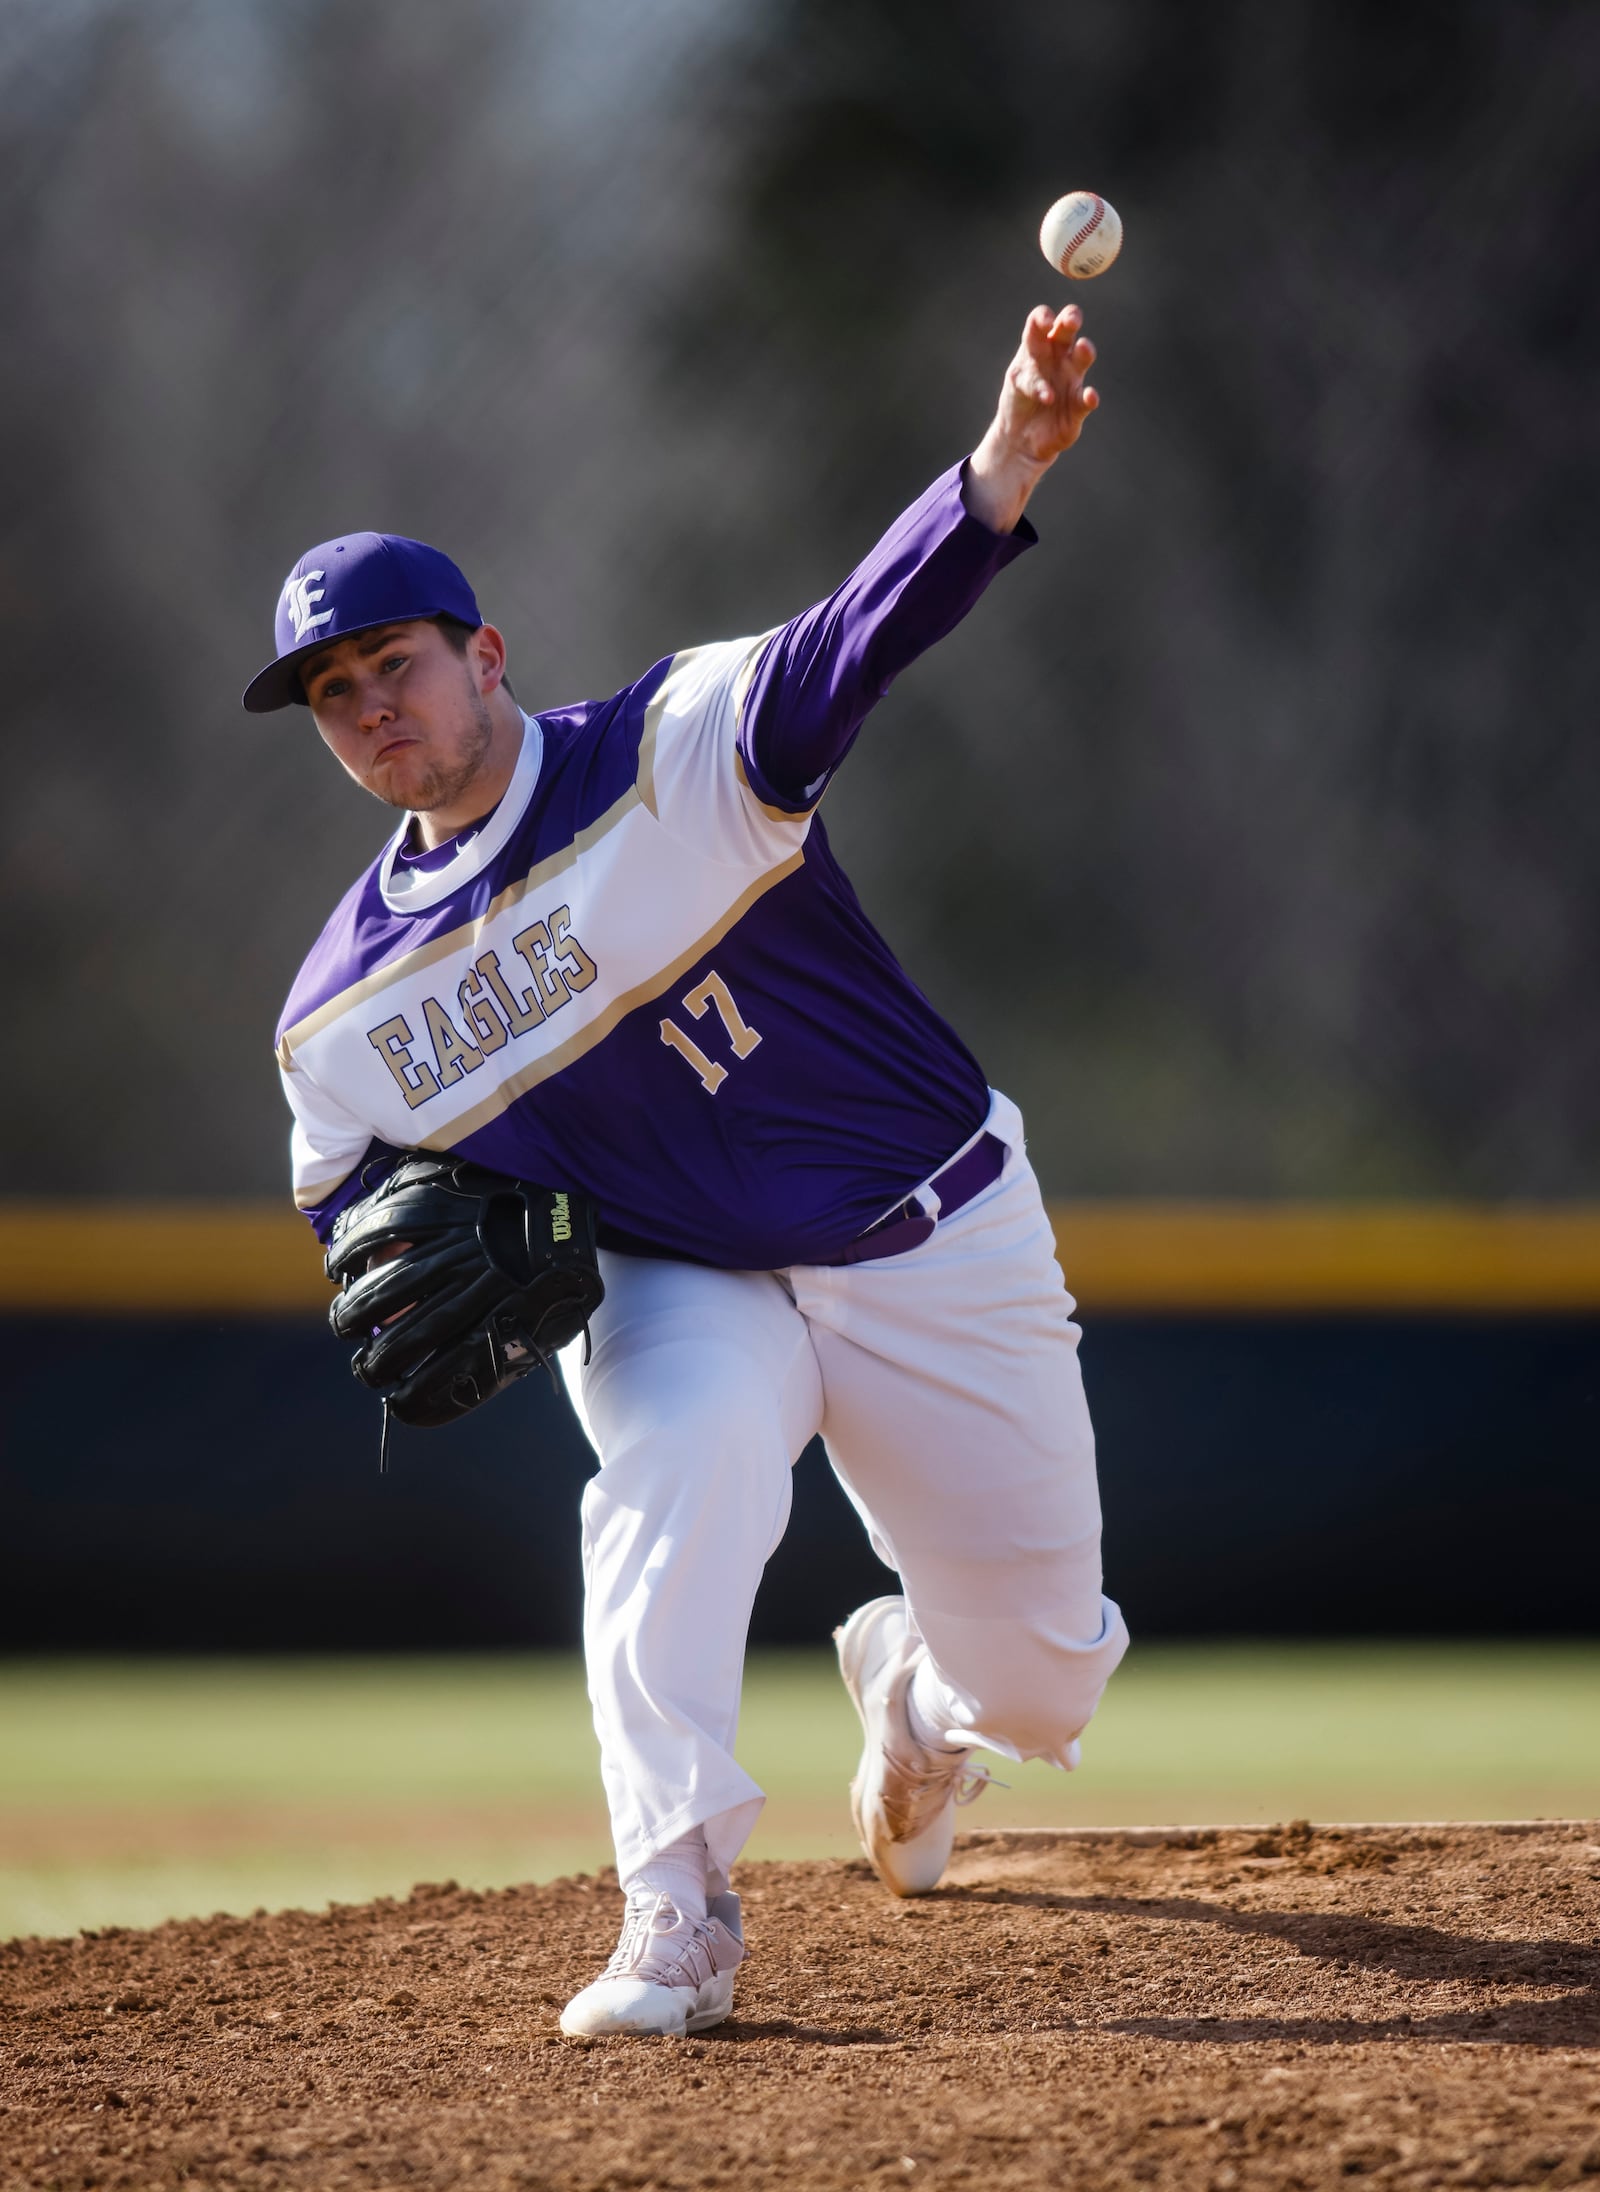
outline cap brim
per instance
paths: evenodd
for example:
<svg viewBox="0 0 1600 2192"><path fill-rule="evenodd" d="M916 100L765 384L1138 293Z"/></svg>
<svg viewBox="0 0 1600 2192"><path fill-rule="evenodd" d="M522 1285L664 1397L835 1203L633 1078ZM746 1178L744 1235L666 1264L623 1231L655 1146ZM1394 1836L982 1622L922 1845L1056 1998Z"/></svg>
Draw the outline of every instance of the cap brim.
<svg viewBox="0 0 1600 2192"><path fill-rule="evenodd" d="M294 704L306 705L298 671L300 653L275 660L261 670L246 688L242 696L244 710L255 714L274 712ZM308 647L303 653L308 654L315 650Z"/></svg>

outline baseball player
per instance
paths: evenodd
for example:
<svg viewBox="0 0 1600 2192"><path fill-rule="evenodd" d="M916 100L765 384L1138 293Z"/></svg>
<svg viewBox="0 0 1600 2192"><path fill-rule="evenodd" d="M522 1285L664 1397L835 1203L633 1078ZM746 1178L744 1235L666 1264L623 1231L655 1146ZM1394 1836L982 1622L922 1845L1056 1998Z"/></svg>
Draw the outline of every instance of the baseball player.
<svg viewBox="0 0 1600 2192"><path fill-rule="evenodd" d="M1017 1112L890 954L833 858L817 807L875 701L1035 539L1023 507L1097 404L1078 307L1030 314L984 440L907 510L834 593L771 633L677 652L609 699L528 714L510 693L504 644L454 563L422 543L365 533L319 544L294 565L277 607L277 655L244 694L254 713L303 702L344 769L403 818L335 911L296 979L278 1034L298 1203L324 1239L408 1151L437 1152L594 1202L605 1300L562 1364L600 1463L582 1499L586 1666L626 1909L616 1954L562 2015L568 2033L694 2033L727 2016L744 1941L730 1871L764 1800L733 1754L748 1617L763 1566L786 1528L792 1463L815 1433L901 1591L862 1606L837 1634L842 1670L865 1733L851 1804L866 1856L896 1895L930 1891L947 1862L975 1747L1069 1767L1128 1636L1102 1585L1094 1456L1071 1311Z"/></svg>

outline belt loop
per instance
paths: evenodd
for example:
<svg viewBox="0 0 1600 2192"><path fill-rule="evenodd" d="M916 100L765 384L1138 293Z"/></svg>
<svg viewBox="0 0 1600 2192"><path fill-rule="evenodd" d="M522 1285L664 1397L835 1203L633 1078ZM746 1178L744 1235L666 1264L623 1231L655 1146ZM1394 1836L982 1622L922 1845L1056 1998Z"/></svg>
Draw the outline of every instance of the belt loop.
<svg viewBox="0 0 1600 2192"><path fill-rule="evenodd" d="M874 1223L853 1241L837 1261L850 1265L905 1253L931 1237L947 1205L936 1182L943 1181L949 1190L949 1215L953 1215L1002 1175L1012 1146L991 1131L984 1129L973 1143L897 1206Z"/></svg>

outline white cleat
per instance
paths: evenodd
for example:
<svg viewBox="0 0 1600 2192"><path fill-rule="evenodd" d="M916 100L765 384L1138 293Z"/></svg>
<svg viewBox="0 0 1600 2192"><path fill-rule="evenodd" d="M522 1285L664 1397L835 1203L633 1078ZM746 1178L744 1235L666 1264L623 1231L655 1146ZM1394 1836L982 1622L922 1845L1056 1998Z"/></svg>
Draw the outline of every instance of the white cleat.
<svg viewBox="0 0 1600 2192"><path fill-rule="evenodd" d="M561 2013L560 2028L567 2035L587 2037L626 2034L680 2036L708 2029L728 2017L732 2007L734 1972L745 1955L738 1896L730 1892L710 1899L705 1920L685 1918L665 1894L628 1903L618 1946L600 1978L577 1994Z"/></svg>
<svg viewBox="0 0 1600 2192"><path fill-rule="evenodd" d="M913 1735L907 1709L907 1693L923 1648L911 1631L904 1598L891 1596L871 1601L856 1611L835 1635L843 1678L862 1723L866 1743L851 1791L852 1815L864 1850L879 1878L899 1897L928 1893L938 1885L952 1852L956 1806L973 1801L991 1777L971 1768L969 1749L929 1749Z"/></svg>

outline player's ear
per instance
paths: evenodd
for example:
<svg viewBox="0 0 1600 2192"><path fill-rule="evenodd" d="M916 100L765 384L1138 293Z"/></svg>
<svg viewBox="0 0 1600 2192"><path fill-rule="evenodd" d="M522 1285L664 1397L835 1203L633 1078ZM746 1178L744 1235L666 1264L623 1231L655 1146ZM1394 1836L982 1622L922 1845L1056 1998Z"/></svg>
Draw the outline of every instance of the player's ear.
<svg viewBox="0 0 1600 2192"><path fill-rule="evenodd" d="M468 648L469 659L473 662L480 690L486 696L505 682L507 653L504 637L495 626L484 624L473 633Z"/></svg>

